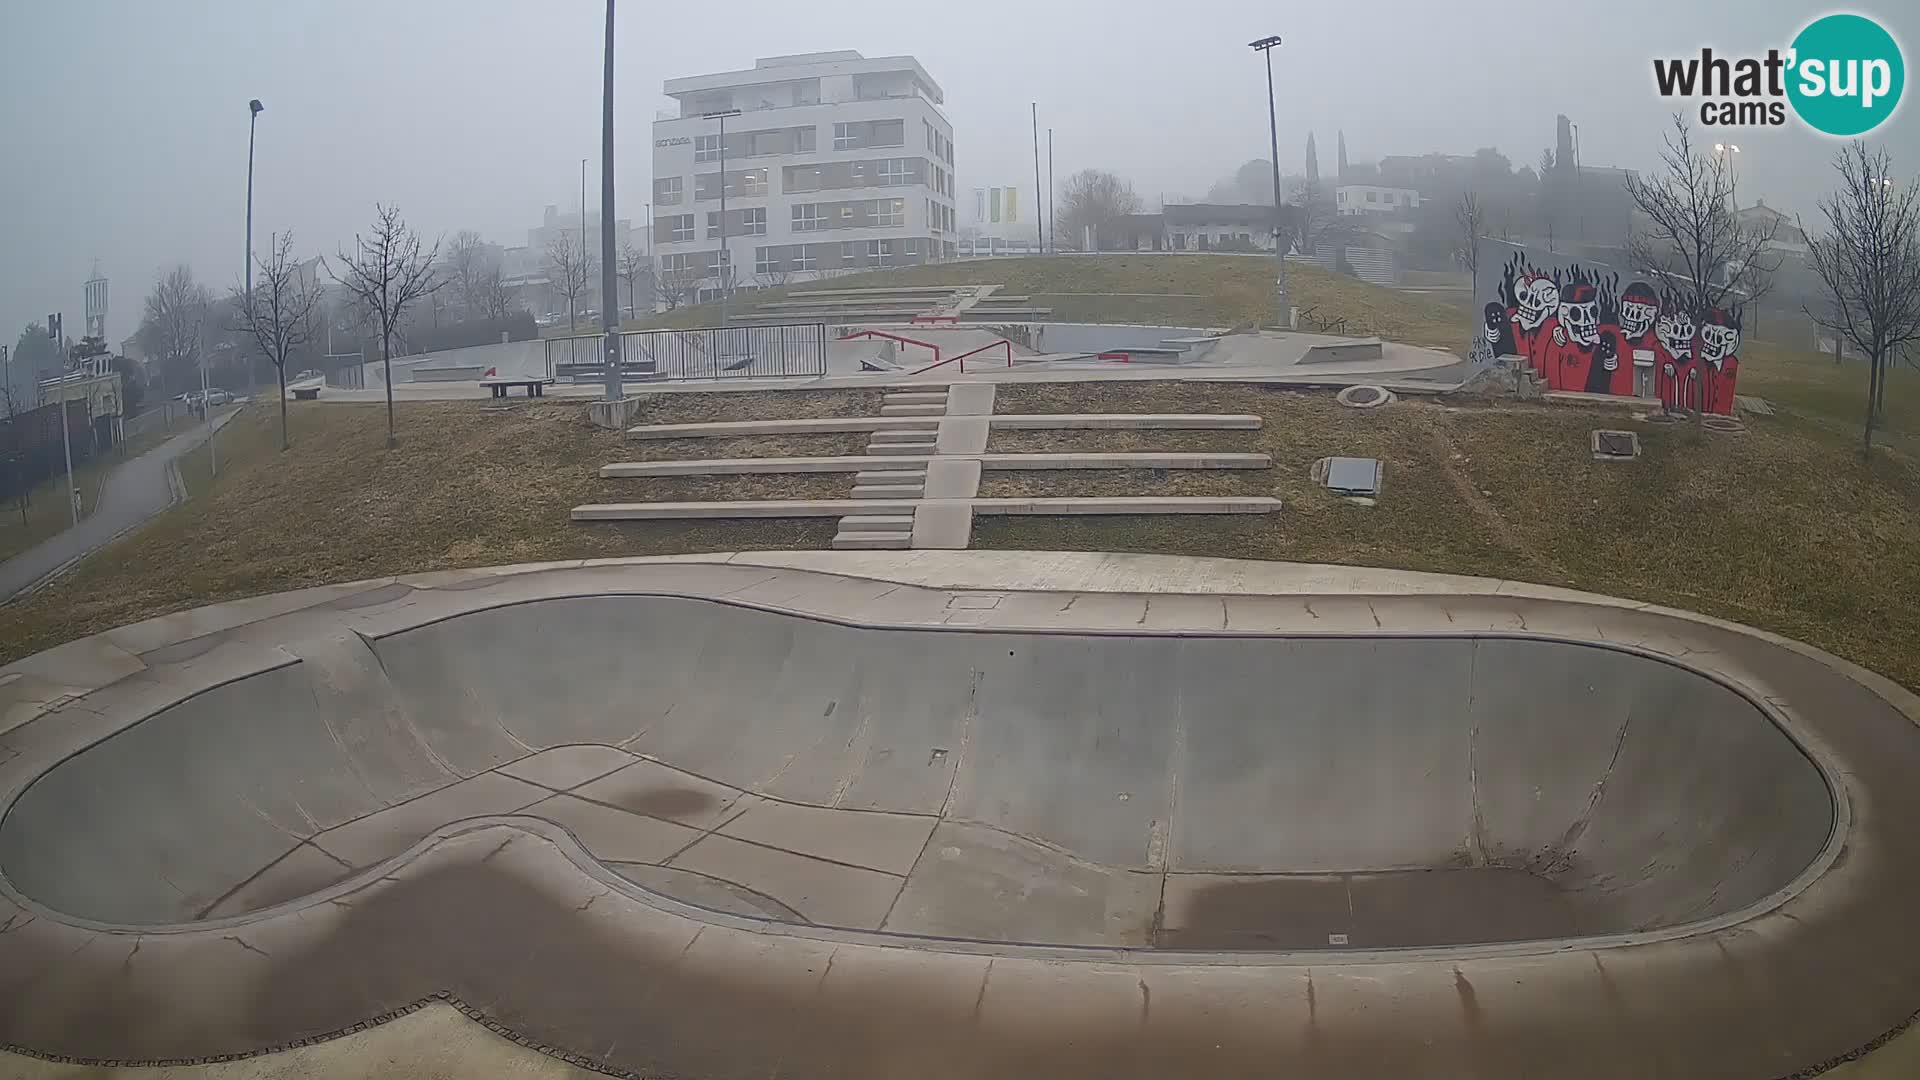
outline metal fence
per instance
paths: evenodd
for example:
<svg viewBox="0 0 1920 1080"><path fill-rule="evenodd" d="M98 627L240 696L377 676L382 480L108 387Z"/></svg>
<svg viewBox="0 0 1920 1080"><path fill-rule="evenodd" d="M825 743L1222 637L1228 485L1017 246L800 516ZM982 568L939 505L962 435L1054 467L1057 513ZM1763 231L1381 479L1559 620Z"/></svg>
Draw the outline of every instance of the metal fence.
<svg viewBox="0 0 1920 1080"><path fill-rule="evenodd" d="M825 323L793 323L679 330L626 331L620 334L622 371L626 376L668 379L783 378L817 377L826 374L828 332ZM546 339L546 364L549 377L590 381L602 377L602 335L580 335Z"/></svg>

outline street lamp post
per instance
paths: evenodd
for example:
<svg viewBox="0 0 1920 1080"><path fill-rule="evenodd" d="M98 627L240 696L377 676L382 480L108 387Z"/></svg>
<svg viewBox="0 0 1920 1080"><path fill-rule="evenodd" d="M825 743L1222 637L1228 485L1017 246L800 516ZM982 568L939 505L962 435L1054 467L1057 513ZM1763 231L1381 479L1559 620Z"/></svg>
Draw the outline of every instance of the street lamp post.
<svg viewBox="0 0 1920 1080"><path fill-rule="evenodd" d="M248 104L249 112L249 142L245 222L244 301L251 309L252 249L253 194L255 135L258 115L265 109L260 99L251 99ZM208 395L210 387L207 358L203 355L201 366L202 380L202 393L201 406L208 426L209 474L217 474L217 456L214 421Z"/></svg>
<svg viewBox="0 0 1920 1080"><path fill-rule="evenodd" d="M1715 143L1714 148L1715 155L1727 158L1729 173L1729 196L1732 204L1731 209L1736 215L1738 211L1737 194L1737 166L1738 156L1742 151L1738 145L1726 143Z"/></svg>
<svg viewBox="0 0 1920 1080"><path fill-rule="evenodd" d="M615 241L614 166L613 118L614 111L614 0L607 0L606 8L602 135L602 199L601 244L602 252L601 311L604 336L603 349L605 360L604 385L608 402L620 401L623 395L618 288Z"/></svg>
<svg viewBox="0 0 1920 1080"><path fill-rule="evenodd" d="M1285 255L1287 246L1283 241L1283 212L1277 144L1277 114L1273 86L1271 51L1282 44L1282 37L1275 35L1252 41L1249 46L1265 56L1269 98L1270 140L1274 211L1274 225L1273 234L1276 263L1275 300L1279 325L1284 329L1292 329L1291 309L1286 289Z"/></svg>
<svg viewBox="0 0 1920 1080"><path fill-rule="evenodd" d="M731 265L727 249L725 121L728 117L741 115L739 109L731 109L702 114L704 118L716 119L719 125L718 148L720 207L718 221L719 247L715 275L721 302L720 323L722 327L728 326L730 289L727 275ZM697 175L695 196L697 202Z"/></svg>

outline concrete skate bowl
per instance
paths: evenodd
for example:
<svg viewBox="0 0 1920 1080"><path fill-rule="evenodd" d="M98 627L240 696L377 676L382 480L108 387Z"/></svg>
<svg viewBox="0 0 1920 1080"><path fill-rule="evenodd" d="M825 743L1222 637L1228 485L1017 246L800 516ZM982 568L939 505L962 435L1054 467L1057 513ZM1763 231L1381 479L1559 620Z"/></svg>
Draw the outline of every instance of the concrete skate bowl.
<svg viewBox="0 0 1920 1080"><path fill-rule="evenodd" d="M0 875L26 899L79 921L143 927L262 917L364 885L462 822L556 826L633 892L747 919L952 940L1173 950L1301 951L1426 949L1670 935L1763 912L1811 880L1842 819L1825 773L1765 707L1694 669L1608 645L1494 636L1180 636L866 628L701 599L619 594L489 607L374 639L346 632L284 645L297 659L196 693L59 762L24 789L0 822Z"/></svg>

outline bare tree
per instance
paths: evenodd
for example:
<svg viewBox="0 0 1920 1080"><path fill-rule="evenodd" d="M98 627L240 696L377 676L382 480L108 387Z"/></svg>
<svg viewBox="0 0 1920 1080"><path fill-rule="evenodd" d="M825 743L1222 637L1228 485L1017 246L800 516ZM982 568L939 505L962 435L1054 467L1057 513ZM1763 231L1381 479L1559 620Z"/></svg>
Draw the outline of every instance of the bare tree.
<svg viewBox="0 0 1920 1080"><path fill-rule="evenodd" d="M1140 212L1143 203L1129 183L1109 170L1085 169L1071 175L1063 184L1056 215L1070 237L1077 240L1089 226L1095 231L1094 249L1098 250L1101 231L1109 230L1123 216Z"/></svg>
<svg viewBox="0 0 1920 1080"><path fill-rule="evenodd" d="M237 329L249 335L276 368L279 389L283 452L290 447L286 398L286 364L290 355L312 341L317 325L314 315L322 293L317 280L302 274L292 255L292 235L289 231L271 237L265 256L255 256L257 276L251 289L236 287L231 294L239 319Z"/></svg>
<svg viewBox="0 0 1920 1080"><path fill-rule="evenodd" d="M1455 209L1455 220L1459 228L1458 246L1455 253L1456 262L1471 273L1476 291L1478 284L1478 242L1486 233L1485 212L1474 192L1469 191L1462 195Z"/></svg>
<svg viewBox="0 0 1920 1080"><path fill-rule="evenodd" d="M395 445L391 367L392 341L406 313L413 304L446 284L433 267L439 251L439 242L424 250L419 236L403 221L396 206L376 204L376 219L369 234L356 234L353 250L338 252L339 269L329 268L330 275L357 300L380 335L387 408L388 431L387 444L390 449Z"/></svg>
<svg viewBox="0 0 1920 1080"><path fill-rule="evenodd" d="M479 312L482 307L481 285L488 270L495 261L479 234L472 230L462 230L454 234L448 243L445 256L447 271L455 292L469 312Z"/></svg>
<svg viewBox="0 0 1920 1080"><path fill-rule="evenodd" d="M662 269L657 278L661 297L669 311L691 305L697 297L698 276L690 268Z"/></svg>
<svg viewBox="0 0 1920 1080"><path fill-rule="evenodd" d="M496 263L479 272L472 286L475 309L483 318L499 320L507 318L514 306L513 292L506 284L500 267Z"/></svg>
<svg viewBox="0 0 1920 1080"><path fill-rule="evenodd" d="M628 317L638 317L635 295L637 281L651 279L651 259L634 247L630 243L623 243L618 253L618 275L626 284L628 295Z"/></svg>
<svg viewBox="0 0 1920 1080"><path fill-rule="evenodd" d="M152 291L145 299L142 321L136 333L144 350L159 361L163 382L167 389L174 390L199 359L205 344L208 317L213 301L211 290L195 281L190 268L182 263L161 274Z"/></svg>
<svg viewBox="0 0 1920 1080"><path fill-rule="evenodd" d="M1858 349L1870 361L1869 382L1863 448L1870 455L1875 422L1884 418L1884 397L1888 371L1894 359L1920 339L1920 197L1913 184L1899 184L1892 179L1892 159L1885 150L1870 151L1863 142L1854 142L1841 151L1833 164L1841 179L1840 189L1819 202L1827 226L1824 234L1810 240L1810 260L1831 295L1831 309L1818 314L1807 308L1807 314Z"/></svg>
<svg viewBox="0 0 1920 1080"><path fill-rule="evenodd" d="M549 276L555 290L566 298L568 303L570 332L575 329L579 299L587 293L591 279L598 268L592 252L581 248L570 231L563 229L558 231L547 247Z"/></svg>
<svg viewBox="0 0 1920 1080"><path fill-rule="evenodd" d="M1685 115L1676 113L1661 156L1663 166L1646 176L1628 173L1625 186L1646 223L1629 238L1628 255L1635 267L1657 276L1686 303L1697 319L1716 309L1751 303L1764 295L1781 256L1771 248L1777 225L1766 223L1743 228L1736 219L1733 172L1727 158L1695 149Z"/></svg>

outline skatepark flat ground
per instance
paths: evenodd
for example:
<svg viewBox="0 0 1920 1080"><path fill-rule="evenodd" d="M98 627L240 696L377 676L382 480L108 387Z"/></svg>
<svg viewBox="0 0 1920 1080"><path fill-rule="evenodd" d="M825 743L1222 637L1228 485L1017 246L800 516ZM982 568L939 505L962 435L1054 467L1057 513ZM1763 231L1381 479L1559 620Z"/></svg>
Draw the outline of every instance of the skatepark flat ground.
<svg viewBox="0 0 1920 1080"><path fill-rule="evenodd" d="M1492 580L1279 564L1098 555L790 552L571 563L430 574L270 596L167 616L57 648L0 671L7 729L0 733L0 879L10 906L0 941L0 1040L43 1055L175 1061L280 1048L440 1000L595 1068L698 1075L1167 1075L1204 1060L1217 1076L1288 1063L1353 1075L1782 1075L1836 1061L1901 1028L1920 996L1920 960L1889 949L1920 877L1905 829L1920 707L1896 686L1812 649L1698 616Z"/></svg>

